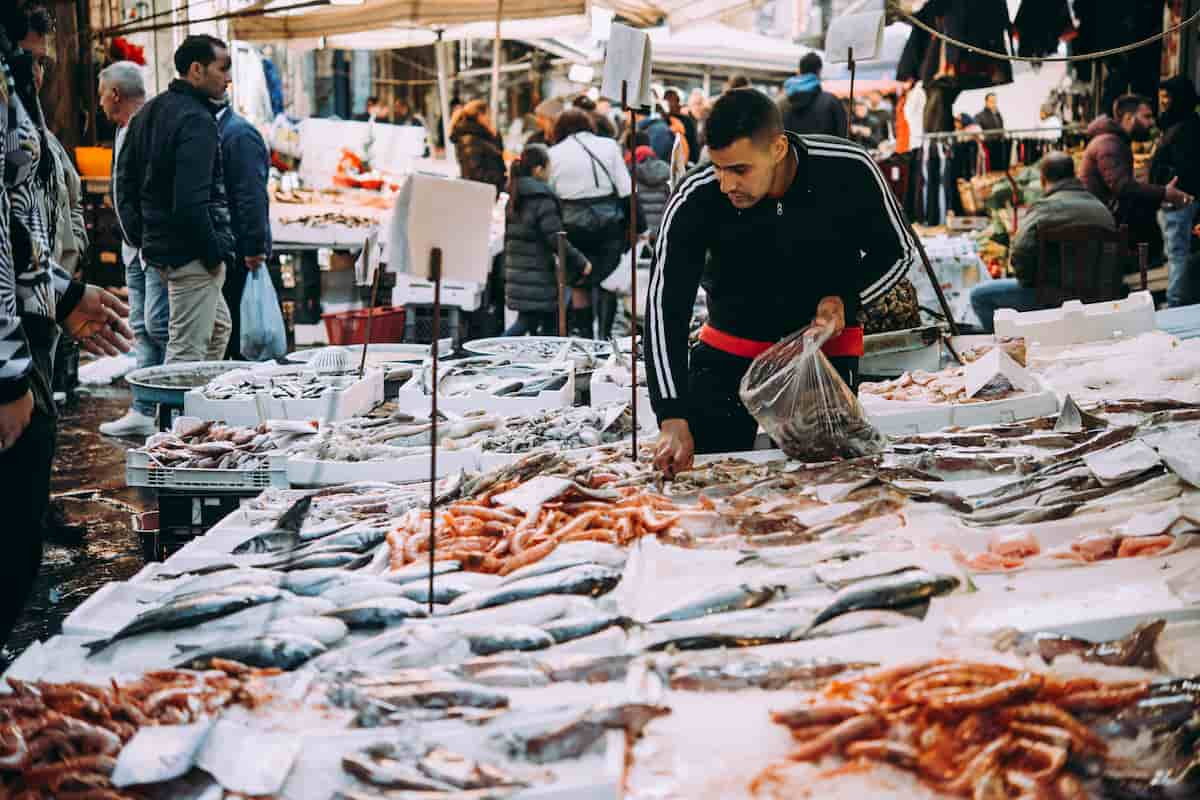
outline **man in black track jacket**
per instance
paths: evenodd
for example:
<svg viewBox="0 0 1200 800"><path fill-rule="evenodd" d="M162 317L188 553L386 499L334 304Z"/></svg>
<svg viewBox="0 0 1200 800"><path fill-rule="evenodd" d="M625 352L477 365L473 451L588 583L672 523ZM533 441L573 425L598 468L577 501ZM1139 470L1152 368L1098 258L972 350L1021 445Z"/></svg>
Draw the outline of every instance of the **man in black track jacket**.
<svg viewBox="0 0 1200 800"><path fill-rule="evenodd" d="M690 468L694 454L751 449L758 426L738 398L739 383L753 358L787 335L810 326L823 328L832 336L823 349L846 382L852 385L863 346L862 328L851 327L861 306L885 294L906 274L916 258L916 244L896 200L873 161L862 149L840 138L785 133L779 111L766 96L753 90L734 90L723 95L714 106L708 125L711 164L698 166L680 182L666 208L657 245L647 304L646 359L651 397L661 430L655 464L669 474ZM689 358L687 330L698 285L702 283L708 296L709 320Z"/></svg>

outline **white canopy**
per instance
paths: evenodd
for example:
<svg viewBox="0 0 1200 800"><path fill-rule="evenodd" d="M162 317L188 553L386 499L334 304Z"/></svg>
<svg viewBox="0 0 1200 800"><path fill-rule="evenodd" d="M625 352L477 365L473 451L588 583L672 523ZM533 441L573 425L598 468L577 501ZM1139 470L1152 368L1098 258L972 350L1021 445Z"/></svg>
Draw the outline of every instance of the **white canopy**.
<svg viewBox="0 0 1200 800"><path fill-rule="evenodd" d="M655 65L669 64L720 67L791 74L796 71L801 57L810 52L818 52L782 38L775 38L741 30L716 22L706 22L691 26L681 31L673 30L665 26L648 30L652 46L652 58Z"/></svg>

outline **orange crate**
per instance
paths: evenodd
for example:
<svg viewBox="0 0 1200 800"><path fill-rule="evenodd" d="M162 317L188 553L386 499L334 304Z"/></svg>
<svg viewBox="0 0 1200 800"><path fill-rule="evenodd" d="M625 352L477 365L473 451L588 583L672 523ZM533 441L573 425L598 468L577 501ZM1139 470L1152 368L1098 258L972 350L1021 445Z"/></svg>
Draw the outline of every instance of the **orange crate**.
<svg viewBox="0 0 1200 800"><path fill-rule="evenodd" d="M366 338L367 318L373 316L371 339L373 343L403 343L405 323L405 307L378 307L370 310L357 310L322 315L330 345L364 344Z"/></svg>

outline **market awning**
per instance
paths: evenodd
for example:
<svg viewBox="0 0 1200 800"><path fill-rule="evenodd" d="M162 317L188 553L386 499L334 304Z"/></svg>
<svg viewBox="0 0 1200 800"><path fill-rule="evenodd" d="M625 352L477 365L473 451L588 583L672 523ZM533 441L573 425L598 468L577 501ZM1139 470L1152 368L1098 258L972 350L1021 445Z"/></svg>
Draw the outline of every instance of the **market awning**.
<svg viewBox="0 0 1200 800"><path fill-rule="evenodd" d="M364 4L353 6L327 6L300 13L238 18L231 21L231 38L250 41L297 39L316 39L372 31L455 26L469 23L490 21L494 24L499 9L504 20L522 20L585 14L588 0L505 0L501 9L495 0L439 0L432 2L417 0L365 0Z"/></svg>
<svg viewBox="0 0 1200 800"><path fill-rule="evenodd" d="M796 71L800 58L814 50L781 38L770 37L737 29L721 23L709 22L690 27L681 31L665 27L648 30L652 46L652 59L655 66L672 64L720 67L779 73L792 73Z"/></svg>
<svg viewBox="0 0 1200 800"><path fill-rule="evenodd" d="M323 46L334 49L387 50L430 45L437 40L437 35L430 28L416 28L398 24L370 31L324 37ZM500 37L505 40L536 41L558 37L586 37L591 27L587 16L575 15L540 19L504 20L500 26ZM494 20L469 23L445 28L442 32L442 40L449 41L472 39L489 39L495 36L496 24ZM321 38L292 38L288 45L296 49L314 49L322 45Z"/></svg>

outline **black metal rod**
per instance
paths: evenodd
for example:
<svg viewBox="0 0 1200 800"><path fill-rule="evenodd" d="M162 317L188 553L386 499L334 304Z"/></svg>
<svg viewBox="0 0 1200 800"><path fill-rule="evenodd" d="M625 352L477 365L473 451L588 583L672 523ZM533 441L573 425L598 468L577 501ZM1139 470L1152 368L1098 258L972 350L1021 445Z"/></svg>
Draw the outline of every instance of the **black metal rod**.
<svg viewBox="0 0 1200 800"><path fill-rule="evenodd" d="M371 339L373 317L375 316L375 310L382 270L381 265L377 265L373 279L366 323L364 340L358 376L361 381L365 372L368 349ZM368 253L364 252L362 257L367 258Z"/></svg>
<svg viewBox="0 0 1200 800"><path fill-rule="evenodd" d="M431 429L430 478L430 532L428 586L429 594L428 598L429 614L434 614L434 588L436 551L436 509L438 430L438 371L441 299L440 295L442 250L435 247L430 252L430 279L433 283L432 356Z"/></svg>
<svg viewBox="0 0 1200 800"><path fill-rule="evenodd" d="M621 98L622 107L628 114L628 129L631 134L630 142L634 145L632 154L632 174L629 215L629 236L631 268L631 291L632 295L631 308L631 344L632 348L631 367L632 380L631 385L632 443L631 457L635 464L638 460L638 424L637 337L637 263L636 254L638 242L637 217L637 188L636 171L637 167L636 144L636 121L636 111L628 102L628 81L622 81Z"/></svg>
<svg viewBox="0 0 1200 800"><path fill-rule="evenodd" d="M849 93L850 111L847 117L847 138L851 138L850 129L854 119L854 113L855 101L854 92L856 73L856 63L854 59L854 52L853 47L848 47L848 67L850 74Z"/></svg>
<svg viewBox="0 0 1200 800"><path fill-rule="evenodd" d="M567 337L567 331L566 266L566 257L567 235L565 231L560 231L557 235L557 248L558 256L556 268L558 322L558 336Z"/></svg>

